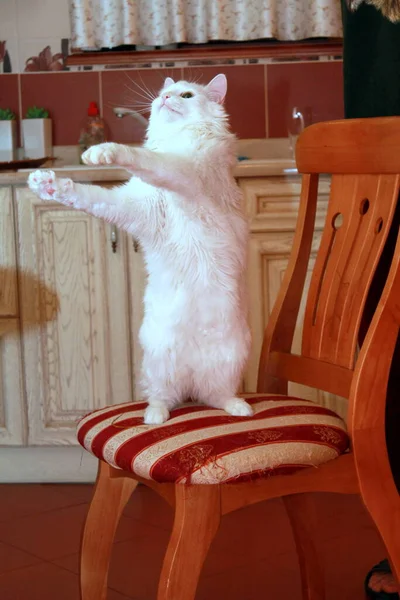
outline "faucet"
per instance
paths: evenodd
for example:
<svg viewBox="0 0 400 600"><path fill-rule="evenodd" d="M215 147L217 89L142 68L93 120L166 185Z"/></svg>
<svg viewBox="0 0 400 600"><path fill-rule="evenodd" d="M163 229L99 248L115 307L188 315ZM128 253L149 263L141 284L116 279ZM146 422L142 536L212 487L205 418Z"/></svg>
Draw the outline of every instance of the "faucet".
<svg viewBox="0 0 400 600"><path fill-rule="evenodd" d="M114 113L118 118L122 118L128 115L132 117L138 121L145 127L147 128L148 124L148 121L144 116L137 112L137 111L122 107L116 107L112 109Z"/></svg>

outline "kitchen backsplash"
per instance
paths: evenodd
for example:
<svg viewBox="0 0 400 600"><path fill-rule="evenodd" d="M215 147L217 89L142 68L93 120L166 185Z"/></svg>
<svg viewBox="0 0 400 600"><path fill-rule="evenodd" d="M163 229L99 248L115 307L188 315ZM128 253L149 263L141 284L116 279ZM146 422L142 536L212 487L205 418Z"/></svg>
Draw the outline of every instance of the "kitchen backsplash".
<svg viewBox="0 0 400 600"><path fill-rule="evenodd" d="M319 121L343 118L343 92L342 61L318 61L239 66L175 68L169 69L119 70L6 74L0 75L0 108L10 108L21 118L29 105L45 106L53 120L54 145L77 144L81 127L84 121L90 101L96 101L106 121L108 139L123 142L137 142L143 138L143 129L140 123L128 116L120 120L113 112L113 108L119 106L141 107L148 91L157 92L166 76L206 82L219 72L226 72L229 87L226 106L229 114L233 131L241 138L287 137L293 108L297 107L305 116L306 125Z"/></svg>
<svg viewBox="0 0 400 600"><path fill-rule="evenodd" d="M95 69L84 67L78 71L67 71L63 61L68 52L69 27L68 0L0 0L0 108L11 108L21 119L29 105L45 106L53 120L54 144L63 146L77 144L81 127L85 119L90 101L96 101L106 122L108 139L124 142L139 142L143 137L143 128L139 122L129 117L118 119L112 111L115 106L125 106L140 109L148 94L157 92L166 76L204 82L220 72L226 72L229 88L226 105L234 132L241 138L287 137L292 111L295 106L304 114L306 124L318 121L343 117L343 84L341 59L315 57L307 61L267 61L263 64L250 64L247 60L233 61L231 65L188 66L177 61L171 66L152 64L145 68Z"/></svg>

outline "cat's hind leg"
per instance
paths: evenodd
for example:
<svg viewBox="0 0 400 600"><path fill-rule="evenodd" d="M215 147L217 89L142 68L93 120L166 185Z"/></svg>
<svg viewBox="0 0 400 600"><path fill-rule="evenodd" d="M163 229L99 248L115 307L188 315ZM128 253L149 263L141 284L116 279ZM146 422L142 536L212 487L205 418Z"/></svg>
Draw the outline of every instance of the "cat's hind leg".
<svg viewBox="0 0 400 600"><path fill-rule="evenodd" d="M184 401L188 390L190 378L190 373L185 365L181 365L178 371L175 353L171 348L164 348L160 345L157 349L149 350L144 353L141 378L141 385L145 398L147 398L148 406L145 411L144 422L149 425L158 425L163 423L169 419L170 415L170 411Z"/></svg>
<svg viewBox="0 0 400 600"><path fill-rule="evenodd" d="M249 417L253 415L253 408L243 399L234 395L234 392L230 394L225 390L214 390L207 394L199 394L199 400L205 404L212 407L221 409L234 416Z"/></svg>
<svg viewBox="0 0 400 600"><path fill-rule="evenodd" d="M250 335L244 326L242 335L233 335L215 330L215 336L209 335L207 339L202 339L197 345L197 351L193 359L193 367L194 393L195 397L206 405L221 409L234 416L249 417L253 415L253 408L242 398L238 397L237 392L240 386L244 369L248 356L250 344Z"/></svg>
<svg viewBox="0 0 400 600"><path fill-rule="evenodd" d="M249 417L253 415L253 409L244 399L237 396L237 389L239 388L240 378L236 372L232 372L232 365L220 363L208 369L197 370L194 377L195 383L195 395L200 401L209 406L225 410L229 414L236 416L240 416Z"/></svg>
<svg viewBox="0 0 400 600"><path fill-rule="evenodd" d="M237 397L231 397L223 400L223 404L222 408L228 413L234 416L244 416L249 417L253 415L253 410L251 406L244 399Z"/></svg>

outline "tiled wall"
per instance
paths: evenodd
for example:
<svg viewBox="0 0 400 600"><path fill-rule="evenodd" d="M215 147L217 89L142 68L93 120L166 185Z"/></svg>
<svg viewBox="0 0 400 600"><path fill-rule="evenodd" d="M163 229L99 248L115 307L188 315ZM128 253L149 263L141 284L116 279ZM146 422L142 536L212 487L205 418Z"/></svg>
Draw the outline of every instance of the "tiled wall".
<svg viewBox="0 0 400 600"><path fill-rule="evenodd" d="M202 82L210 79L219 72L226 72L229 87L226 106L231 119L232 128L240 138L287 137L289 116L294 106L303 112L307 123L343 117L343 94L342 61L331 60L258 65L239 65L219 67L199 67L167 69L127 70L110 70L83 72L35 73L7 74L0 75L0 107L10 107L20 116L24 114L27 107L34 104L47 108L53 120L54 145L68 145L77 143L81 126L84 120L89 102L93 100L99 103L109 131L108 139L123 142L140 141L143 133L141 125L129 117L118 119L112 111L113 106L129 105L134 106L143 102L146 89L156 93L166 75Z"/></svg>

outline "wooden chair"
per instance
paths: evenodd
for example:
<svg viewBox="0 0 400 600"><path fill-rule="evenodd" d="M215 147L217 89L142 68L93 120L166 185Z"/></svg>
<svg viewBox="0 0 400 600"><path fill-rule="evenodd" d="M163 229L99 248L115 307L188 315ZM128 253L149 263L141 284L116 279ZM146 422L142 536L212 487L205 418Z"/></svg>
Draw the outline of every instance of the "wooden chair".
<svg viewBox="0 0 400 600"><path fill-rule="evenodd" d="M315 468L303 468L290 474L268 471L269 476L206 485L190 483L160 483L132 472L129 461L115 467L115 454L99 451L103 420L108 416L108 428L121 424L127 440L133 427L140 428L137 419L110 421L123 410L113 407L90 416L80 427L80 441L101 459L96 487L84 530L81 561L81 592L83 600L106 600L107 573L115 530L124 507L139 480L151 487L175 508L175 520L159 583L158 600L194 600L203 562L223 515L247 505L282 496L293 529L300 565L304 600L321 600L325 597L323 576L313 542L311 492L334 492L361 496L383 539L395 573L400 577L400 502L390 469L385 440L385 407L388 376L400 322L400 241L397 245L386 285L363 346L358 353L357 336L364 305L392 220L399 193L400 173L400 118L376 119L340 121L314 125L305 130L297 144L297 162L303 181L297 228L291 257L278 298L265 333L259 368L258 396L286 394L289 380L349 398L348 429L350 445L347 451ZM308 293L300 357L290 353L312 243L319 176L323 172L332 174L331 192L326 221ZM90 443L85 440L88 422L93 433ZM265 445L264 454L267 460L269 447Z"/></svg>

